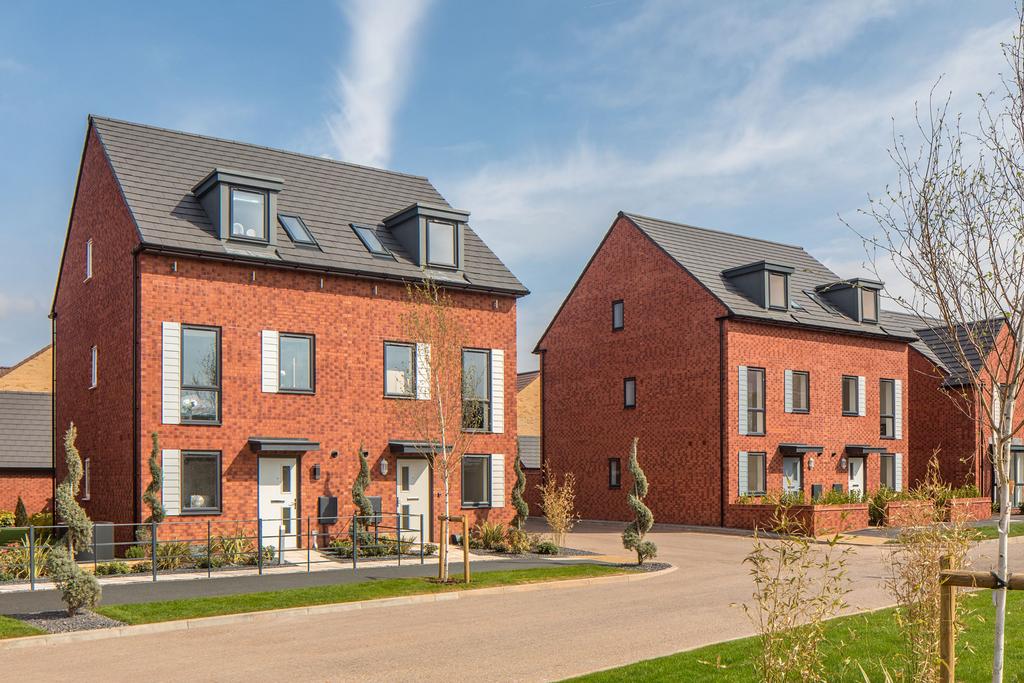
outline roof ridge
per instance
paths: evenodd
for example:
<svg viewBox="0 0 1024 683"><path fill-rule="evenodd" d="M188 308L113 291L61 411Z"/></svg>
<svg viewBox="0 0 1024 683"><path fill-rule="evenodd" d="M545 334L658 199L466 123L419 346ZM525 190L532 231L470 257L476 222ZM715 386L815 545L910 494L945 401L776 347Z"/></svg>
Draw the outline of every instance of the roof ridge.
<svg viewBox="0 0 1024 683"><path fill-rule="evenodd" d="M634 217L646 220L650 220L679 227L698 230L705 232L734 237L780 246L797 249L809 255L805 248L799 245L791 244L727 231L688 224L645 215L632 212L620 211L622 215L632 218Z"/></svg>
<svg viewBox="0 0 1024 683"><path fill-rule="evenodd" d="M105 116L89 114L89 120L106 121L131 126L224 143L240 145L311 159L327 162L339 165L425 181L433 185L427 176L398 171L334 159L330 157L321 156L299 152L282 148L209 135L180 130Z"/></svg>
<svg viewBox="0 0 1024 683"><path fill-rule="evenodd" d="M52 347L52 343L46 345L40 349L19 361L13 365L4 367L3 370L6 371L2 374L6 374L20 367L26 363L38 357Z"/></svg>

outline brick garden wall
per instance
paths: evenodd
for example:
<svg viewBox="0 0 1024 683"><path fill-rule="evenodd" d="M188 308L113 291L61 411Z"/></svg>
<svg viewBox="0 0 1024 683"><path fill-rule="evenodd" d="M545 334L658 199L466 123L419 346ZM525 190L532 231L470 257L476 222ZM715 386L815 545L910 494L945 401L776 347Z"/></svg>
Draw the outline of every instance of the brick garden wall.
<svg viewBox="0 0 1024 683"><path fill-rule="evenodd" d="M319 274L256 268L256 281L252 281L253 268L179 257L175 273L170 258L144 253L141 263L142 327L141 331L142 453L148 454L150 431L158 431L162 448L222 451L223 519L255 518L258 514L257 457L246 445L250 435L304 437L321 443L321 450L302 455L299 468L301 516L315 516L318 495L337 495L341 517L352 515L351 487L358 470L357 453L361 443L369 452L372 484L366 494L381 497L384 512L395 512L397 465L386 444L392 439L417 439L410 410L426 408L426 402L383 398L383 341L416 341L403 335L402 318L410 310L404 286L328 275L321 290ZM163 320L221 327L223 410L221 426L161 425L161 328ZM506 455L506 506L500 509L462 510L458 473L451 489L452 515L467 512L472 520L510 521L514 513L510 500L516 444L516 306L513 298L453 291L459 320L468 336L467 347L505 349L505 432L475 435L469 453ZM316 395L274 394L261 392L261 331L267 329L316 335ZM434 475L434 515L443 513L440 475ZM312 465L321 464L321 480L312 480ZM380 460L388 460L388 475L380 475ZM206 516L188 516L181 520L204 521Z"/></svg>
<svg viewBox="0 0 1024 683"><path fill-rule="evenodd" d="M132 518L134 477L132 443L133 387L133 285L132 250L138 243L137 231L120 194L120 190L95 132L90 131L86 142L65 250L55 305L55 420L56 470L58 482L64 477L63 434L72 421L78 426L78 448L83 458L90 458L92 499L81 503L94 521L127 521ZM98 386L90 390L90 347L98 346ZM93 278L84 282L86 243L91 238L94 244Z"/></svg>
<svg viewBox="0 0 1024 683"><path fill-rule="evenodd" d="M659 522L710 525L719 523L719 405L718 400L719 352L717 319L726 310L626 218L619 216L542 341L544 460L559 476L572 471L578 480L577 505L582 518L619 520L627 518L626 493L631 481L625 466L632 437L639 436L639 458L651 486L646 502ZM623 474L622 489L609 489L608 458L621 457ZM637 378L637 408L623 408L623 379ZM612 301L624 300L624 330L611 331Z"/></svg>

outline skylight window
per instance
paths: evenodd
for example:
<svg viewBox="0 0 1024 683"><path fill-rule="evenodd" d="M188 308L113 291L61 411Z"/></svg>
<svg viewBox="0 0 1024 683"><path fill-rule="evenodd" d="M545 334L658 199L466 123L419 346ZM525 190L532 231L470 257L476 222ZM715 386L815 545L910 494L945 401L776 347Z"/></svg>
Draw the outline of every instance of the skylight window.
<svg viewBox="0 0 1024 683"><path fill-rule="evenodd" d="M279 220L293 242L300 244L315 245L316 243L311 233L300 217L291 215L279 214Z"/></svg>
<svg viewBox="0 0 1024 683"><path fill-rule="evenodd" d="M352 227L368 251L374 255L385 256L390 256L390 252L383 246L378 237L375 230L366 226L354 225Z"/></svg>

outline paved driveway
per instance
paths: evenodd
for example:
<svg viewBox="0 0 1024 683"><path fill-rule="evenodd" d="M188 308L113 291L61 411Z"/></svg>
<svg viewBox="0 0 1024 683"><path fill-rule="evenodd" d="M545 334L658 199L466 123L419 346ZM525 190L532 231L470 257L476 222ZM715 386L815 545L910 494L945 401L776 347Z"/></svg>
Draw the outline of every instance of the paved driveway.
<svg viewBox="0 0 1024 683"><path fill-rule="evenodd" d="M4 678L10 680L183 680L374 680L407 681L553 680L749 634L752 629L740 609L731 605L750 598L751 586L743 560L752 542L746 537L659 529L653 536L662 558L680 567L675 573L637 583L476 596L448 602L418 604L138 636L4 652ZM848 598L856 609L885 606L890 601L881 588L885 548L874 547L853 548L849 568L854 590ZM619 537L621 525L584 524L568 539L571 546L622 555ZM1024 560L1024 544L1012 545L1017 566Z"/></svg>

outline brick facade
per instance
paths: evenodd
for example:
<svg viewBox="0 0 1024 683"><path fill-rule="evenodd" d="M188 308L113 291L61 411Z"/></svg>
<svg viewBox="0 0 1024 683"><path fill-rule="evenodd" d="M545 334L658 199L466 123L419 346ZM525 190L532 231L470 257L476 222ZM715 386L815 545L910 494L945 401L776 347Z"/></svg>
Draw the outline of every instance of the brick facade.
<svg viewBox="0 0 1024 683"><path fill-rule="evenodd" d="M804 456L804 494L810 496L812 484L848 486L848 473L842 465L847 444L858 444L905 453L909 427L904 399L902 440L882 440L879 435L879 378L907 381L907 346L905 342L728 319L726 307L626 218L619 216L537 347L542 355L544 458L555 473L574 472L579 482L578 509L583 518L625 520L630 514L624 498L630 482L625 467L630 439L639 436L639 459L651 485L646 501L657 521L671 523L748 526L745 520L727 512L738 496L738 452L767 452L767 490L778 493L782 487L782 442L822 445L822 455ZM766 368L766 435L738 435L737 376L740 364ZM783 402L783 374L786 369L810 371L810 414L785 414ZM842 417L841 379L844 374L866 377L866 416ZM622 489L609 489L608 458L621 457L624 475ZM879 486L879 455L867 457L866 486L869 491ZM623 379L636 377L636 408L623 406ZM624 300L624 330L612 331L611 306L615 300Z"/></svg>
<svg viewBox="0 0 1024 683"><path fill-rule="evenodd" d="M257 487L258 456L248 446L250 436L305 438L320 443L321 449L300 456L298 477L299 517L316 517L318 495L337 495L341 518L352 514L351 487L357 472L360 444L369 452L372 484L366 494L382 497L383 512L395 512L398 468L387 441L417 439L410 412L417 401L383 398L383 341L418 341L404 338L402 321L410 306L404 284L295 270L231 264L207 259L165 256L139 249L139 236L99 139L92 129L87 137L54 307L56 378L55 420L59 437L71 422L76 423L81 457L90 459L92 497L81 503L93 520L132 523L147 515L140 498L150 479L146 467L153 431L159 435L161 449L220 451L222 514L172 517L160 537L195 535L182 525L175 531L173 522L216 523L238 519L255 519L259 514ZM452 514L468 513L472 524L483 519L507 523L515 513L509 502L516 451L516 297L452 290L457 316L471 348L504 349L505 433L475 435L468 453L505 454L505 507L462 510L458 473L451 488ZM221 329L222 419L218 426L162 425L162 322L216 326ZM315 395L261 392L261 330L276 330L315 335ZM98 384L90 389L90 347L98 346ZM444 513L439 475L433 476L434 516ZM93 239L93 277L85 282L85 244ZM58 477L63 477L63 454L58 450ZM388 460L387 475L381 475L380 460ZM322 472L314 482L312 470L317 463Z"/></svg>
<svg viewBox="0 0 1024 683"><path fill-rule="evenodd" d="M11 512L15 510L18 497L22 498L28 514L52 510L53 482L52 474L48 471L22 470L0 470L0 511L7 511Z"/></svg>
<svg viewBox="0 0 1024 683"><path fill-rule="evenodd" d="M133 492L141 496L137 480L137 464L133 450L134 399L133 342L134 336L133 251L140 240L98 136L91 130L86 142L62 261L53 312L55 368L55 466L58 483L65 477L63 435L72 421L78 428L77 445L83 459L90 459L92 498L81 504L94 521L130 522L138 514L133 502ZM96 388L90 388L91 346L98 347L98 380ZM86 242L93 240L93 277L85 282Z"/></svg>

